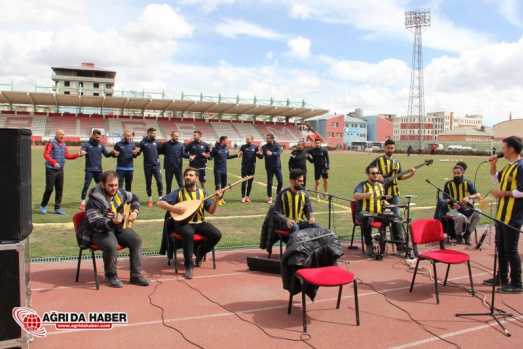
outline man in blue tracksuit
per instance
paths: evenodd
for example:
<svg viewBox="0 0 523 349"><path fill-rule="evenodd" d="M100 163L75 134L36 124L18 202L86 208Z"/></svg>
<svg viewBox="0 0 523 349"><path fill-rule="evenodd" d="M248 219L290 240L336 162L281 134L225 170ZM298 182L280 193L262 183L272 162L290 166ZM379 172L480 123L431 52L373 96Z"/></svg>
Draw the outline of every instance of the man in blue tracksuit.
<svg viewBox="0 0 523 349"><path fill-rule="evenodd" d="M183 164L183 158L189 158L189 156L185 154L183 143L179 142L179 135L177 131L172 131L170 140L161 144L159 151L159 153L164 155L164 165L166 185L166 194L170 194L173 177L175 177L177 185L177 188L183 186L183 178L182 174Z"/></svg>
<svg viewBox="0 0 523 349"><path fill-rule="evenodd" d="M159 142L155 140L156 134L156 129L150 127L147 131L147 136L143 138L139 145L139 150L137 155L143 154L143 161L146 184L146 190L148 197L148 206L153 207L152 194L152 176L154 175L156 181L159 199L161 199L163 192L163 185L161 173L161 167L159 157Z"/></svg>
<svg viewBox="0 0 523 349"><path fill-rule="evenodd" d="M267 143L262 146L258 154L265 158L265 166L267 174L267 189L268 203L272 204L273 200L272 195L272 190L273 176L276 176L277 181L278 181L276 194L280 192L282 188L283 184L283 178L282 174L280 156L282 152L282 148L274 139L274 134L267 134L266 139Z"/></svg>
<svg viewBox="0 0 523 349"><path fill-rule="evenodd" d="M249 134L246 138L246 144L242 145L238 154L239 157L242 157L241 170L241 177L243 178L255 174L256 159L257 157L262 158L262 155L257 154L259 150L258 146L253 144L253 136ZM247 181L242 183L241 190L242 196L241 203L251 202L249 198L254 178L252 178Z"/></svg>
<svg viewBox="0 0 523 349"><path fill-rule="evenodd" d="M134 164L133 160L137 157L138 149L135 144L132 140L132 135L131 131L127 130L124 133L123 139L115 144L114 150L119 153L117 157L117 162L116 171L119 177L119 188L123 188L125 182L125 190L130 192L132 188L132 184L134 171Z"/></svg>
<svg viewBox="0 0 523 349"><path fill-rule="evenodd" d="M314 164L315 178L315 184L316 198L319 202L319 196L320 178L324 179L323 180L323 185L324 195L328 193L328 181L330 169L330 165L329 156L327 149L321 147L321 140L319 137L315 139L315 147L307 150L307 160Z"/></svg>
<svg viewBox="0 0 523 349"><path fill-rule="evenodd" d="M227 136L221 136L219 142L216 143L211 152L209 159L214 161L214 174L216 190L224 189L227 185L227 160L230 159L237 158L239 154L230 154L227 146L228 138ZM225 204L223 197L220 200L219 205Z"/></svg>
<svg viewBox="0 0 523 349"><path fill-rule="evenodd" d="M100 142L101 136L101 130L94 129L88 142L84 143L80 150L85 152L85 177L84 186L81 193L81 201L80 210L85 210L85 198L92 179L94 179L95 183L99 184L101 180L102 170L102 154L106 157L116 157L120 154L113 149L111 152L108 152L104 144Z"/></svg>
<svg viewBox="0 0 523 349"><path fill-rule="evenodd" d="M195 168L199 171L199 175L198 175L201 187L205 189L206 177L206 173L205 169L207 164L207 160L210 156L210 149L209 145L205 142L201 141L202 134L200 130L196 130L193 134L193 141L188 144L185 148L185 152L189 157L189 166Z"/></svg>

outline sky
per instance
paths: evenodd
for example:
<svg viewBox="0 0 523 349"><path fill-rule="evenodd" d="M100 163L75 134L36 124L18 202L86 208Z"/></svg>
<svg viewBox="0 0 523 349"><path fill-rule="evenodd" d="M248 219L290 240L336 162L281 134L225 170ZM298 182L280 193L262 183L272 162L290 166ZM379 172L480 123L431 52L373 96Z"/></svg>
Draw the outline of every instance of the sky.
<svg viewBox="0 0 523 349"><path fill-rule="evenodd" d="M519 0L444 0L422 1L392 0L185 0L156 2L135 0L0 0L0 63L0 90L7 90L12 81L15 91L33 91L35 86L48 87L53 86L51 66L80 66L82 62L93 62L97 68L117 71L115 91L129 90L165 93L169 98L180 99L182 94L251 99L306 102L309 107L328 109L330 113L345 114L361 107L364 115L389 114L407 115L413 51L414 34L405 27L405 11L430 9L431 25L422 32L425 112L451 111L457 116L483 115L486 127L511 118L523 118L523 2Z"/></svg>

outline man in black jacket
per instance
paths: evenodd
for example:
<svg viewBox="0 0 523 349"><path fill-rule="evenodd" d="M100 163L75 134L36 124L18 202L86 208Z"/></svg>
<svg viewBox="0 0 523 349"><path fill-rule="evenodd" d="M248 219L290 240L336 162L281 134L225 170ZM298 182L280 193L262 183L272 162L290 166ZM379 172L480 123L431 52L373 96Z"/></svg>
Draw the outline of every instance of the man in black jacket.
<svg viewBox="0 0 523 349"><path fill-rule="evenodd" d="M101 183L90 191L86 207L86 214L78 229L78 238L80 246L89 247L91 243L99 246L103 253L105 277L109 286L119 288L124 286L118 277L116 268L118 245L128 247L130 252L130 283L142 286L148 286L150 282L141 275L142 263L142 241L140 236L133 230L129 228L123 228L124 217L117 210L124 204L131 204L131 212L128 220L133 223L137 217L140 206L139 200L137 196L118 187L118 174L113 171L106 171L101 176Z"/></svg>
<svg viewBox="0 0 523 349"><path fill-rule="evenodd" d="M148 197L148 206L153 207L152 194L152 176L154 175L156 181L159 199L161 199L163 192L163 186L159 156L159 142L155 140L156 134L156 129L150 127L147 131L147 137L143 138L140 144L140 149L137 155L140 155L143 151L143 161L146 184L146 190Z"/></svg>
<svg viewBox="0 0 523 349"><path fill-rule="evenodd" d="M133 140L131 131L127 130L124 133L123 139L114 145L114 151L118 153L116 171L119 176L119 187L122 188L125 182L125 191L131 191L134 172L134 160L137 156L138 150Z"/></svg>
<svg viewBox="0 0 523 349"><path fill-rule="evenodd" d="M242 157L241 170L241 177L243 178L255 174L256 162L257 157L262 158L262 155L258 155L258 146L253 143L253 136L249 134L246 138L246 144L242 145L238 154L239 157ZM249 197L250 195L254 178L252 178L245 182L242 182L241 189L242 197L241 202L243 203L247 202L250 203L251 201Z"/></svg>
<svg viewBox="0 0 523 349"><path fill-rule="evenodd" d="M81 153L83 152L86 158L85 163L85 175L84 186L81 193L81 199L80 210L85 210L85 198L91 182L93 178L96 184L100 183L102 172L102 155L106 157L116 157L120 154L114 149L109 153L101 141L101 130L94 129L88 142L84 143L81 148Z"/></svg>
<svg viewBox="0 0 523 349"><path fill-rule="evenodd" d="M230 159L237 158L239 154L230 154L227 146L228 140L228 136L221 136L219 142L216 143L211 152L209 159L214 161L214 172L215 184L216 190L222 189L227 186L227 160ZM219 202L219 205L222 205L226 203L222 196Z"/></svg>
<svg viewBox="0 0 523 349"><path fill-rule="evenodd" d="M185 152L189 157L189 166L195 168L199 171L198 175L201 187L205 189L206 177L206 172L207 160L210 156L210 149L209 145L205 142L201 140L202 136L201 131L197 130L193 132L193 141L188 144L185 148Z"/></svg>
<svg viewBox="0 0 523 349"><path fill-rule="evenodd" d="M159 151L159 153L164 155L164 163L166 186L166 194L170 194L172 184L173 176L176 180L177 188L183 186L183 178L182 174L183 162L183 158L190 158L185 152L183 143L179 142L179 135L177 131L172 131L170 140L161 144Z"/></svg>
<svg viewBox="0 0 523 349"><path fill-rule="evenodd" d="M281 162L280 157L282 153L282 149L280 145L276 142L273 134L267 134L266 139L267 143L263 145L257 154L259 158L265 157L265 165L267 176L267 189L268 203L272 204L273 200L272 195L272 190L273 178L275 175L278 183L277 186L276 195L281 191L283 184L283 177L281 167Z"/></svg>
<svg viewBox="0 0 523 349"><path fill-rule="evenodd" d="M304 173L303 183L303 187L306 187L306 183L307 167L306 163L307 161L307 154L304 150L305 145L303 141L299 141L297 144L295 149L291 152L288 165L289 165L289 172L294 169L301 169Z"/></svg>

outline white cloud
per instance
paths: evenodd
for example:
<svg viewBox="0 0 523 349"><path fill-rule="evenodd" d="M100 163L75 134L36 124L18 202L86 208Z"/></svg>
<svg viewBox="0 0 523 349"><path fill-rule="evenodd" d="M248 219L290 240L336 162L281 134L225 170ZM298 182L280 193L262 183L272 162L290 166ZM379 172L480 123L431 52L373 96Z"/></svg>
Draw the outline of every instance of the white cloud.
<svg viewBox="0 0 523 349"><path fill-rule="evenodd" d="M200 4L203 12L208 13L215 11L219 6L226 5L231 5L237 2L236 0L185 0L180 3L180 5L196 5Z"/></svg>
<svg viewBox="0 0 523 349"><path fill-rule="evenodd" d="M236 38L237 36L244 35L254 37L258 37L270 40L279 40L283 38L283 36L271 29L264 28L256 24L250 23L243 20L236 20L225 18L223 22L217 25L216 28L217 32L218 32L224 36L231 38Z"/></svg>
<svg viewBox="0 0 523 349"><path fill-rule="evenodd" d="M128 33L144 41L155 39L163 39L161 40L176 39L186 37L191 37L194 29L194 27L190 24L181 16L174 11L172 7L166 4L159 5L157 4L148 4L145 9L136 22L131 22L126 25L125 30Z"/></svg>
<svg viewBox="0 0 523 349"><path fill-rule="evenodd" d="M521 19L522 12L521 5L520 1L516 0L488 0L489 3L493 3L497 8L500 13L510 22L516 26L523 27L523 23Z"/></svg>
<svg viewBox="0 0 523 349"><path fill-rule="evenodd" d="M289 54L294 57L296 57L300 59L304 59L308 57L309 57L310 53L311 44L311 40L300 36L296 37L288 40L287 45L290 49L290 50Z"/></svg>

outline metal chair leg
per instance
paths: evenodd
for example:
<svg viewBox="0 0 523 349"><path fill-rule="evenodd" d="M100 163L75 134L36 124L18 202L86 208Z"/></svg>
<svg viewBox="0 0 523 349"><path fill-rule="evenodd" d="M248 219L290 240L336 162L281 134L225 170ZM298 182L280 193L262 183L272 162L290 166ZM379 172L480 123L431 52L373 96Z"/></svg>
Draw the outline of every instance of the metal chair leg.
<svg viewBox="0 0 523 349"><path fill-rule="evenodd" d="M80 281L79 280L79 274L80 270L81 260L83 250L84 249L80 248L79 253L77 267L76 278L76 282Z"/></svg>
<svg viewBox="0 0 523 349"><path fill-rule="evenodd" d="M96 286L96 289L99 290L99 284L97 272L95 256L94 250L91 249L91 254L93 265L94 274Z"/></svg>

